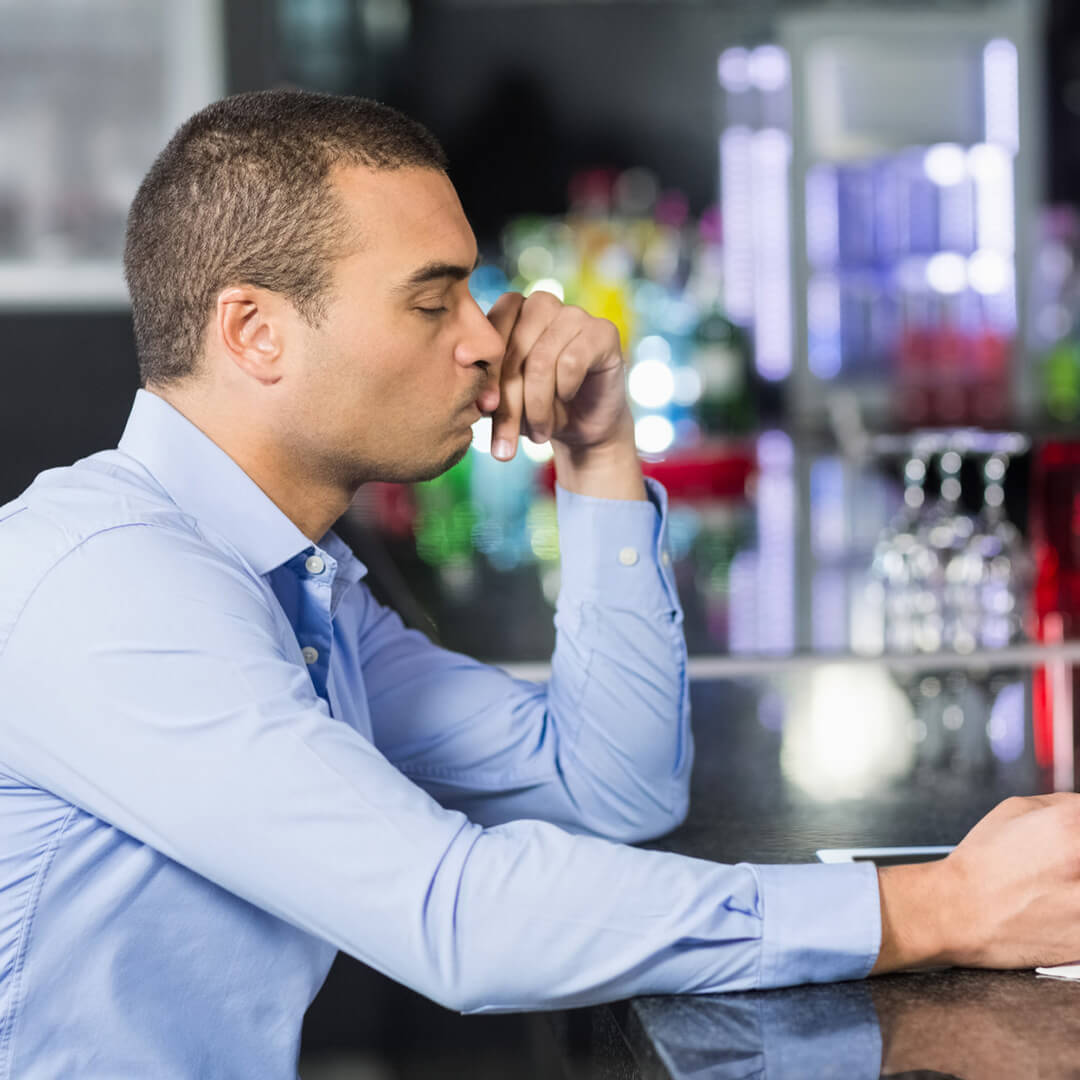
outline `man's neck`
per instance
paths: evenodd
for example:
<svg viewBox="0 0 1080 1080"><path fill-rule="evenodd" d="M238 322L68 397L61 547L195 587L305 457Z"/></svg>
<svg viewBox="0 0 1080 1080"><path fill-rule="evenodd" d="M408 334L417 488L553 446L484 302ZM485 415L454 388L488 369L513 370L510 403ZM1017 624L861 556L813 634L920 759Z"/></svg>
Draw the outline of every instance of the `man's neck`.
<svg viewBox="0 0 1080 1080"><path fill-rule="evenodd" d="M312 543L318 543L348 507L352 494L330 484L320 483L309 474L299 470L286 449L267 438L265 432L245 422L248 410L209 399L208 395L175 388L164 388L148 385L146 390L160 397L183 415L229 456L297 527Z"/></svg>

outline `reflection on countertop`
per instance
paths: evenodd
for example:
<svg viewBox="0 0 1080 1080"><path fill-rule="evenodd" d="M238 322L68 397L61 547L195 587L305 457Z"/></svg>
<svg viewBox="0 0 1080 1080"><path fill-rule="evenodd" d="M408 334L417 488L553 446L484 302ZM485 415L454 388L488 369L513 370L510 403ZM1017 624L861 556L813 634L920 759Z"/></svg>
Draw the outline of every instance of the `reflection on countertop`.
<svg viewBox="0 0 1080 1080"><path fill-rule="evenodd" d="M643 998L630 1003L623 1021L632 1048L642 1059L656 1054L669 1077L717 1080L764 1076L772 1080L807 1080L811 1078L948 1077L969 1080L1017 1080L1028 1077L1063 1080L1077 1076L1076 1041L1080 1036L1080 986L1027 973L954 971L890 976L858 983L798 987L787 990L690 998Z"/></svg>

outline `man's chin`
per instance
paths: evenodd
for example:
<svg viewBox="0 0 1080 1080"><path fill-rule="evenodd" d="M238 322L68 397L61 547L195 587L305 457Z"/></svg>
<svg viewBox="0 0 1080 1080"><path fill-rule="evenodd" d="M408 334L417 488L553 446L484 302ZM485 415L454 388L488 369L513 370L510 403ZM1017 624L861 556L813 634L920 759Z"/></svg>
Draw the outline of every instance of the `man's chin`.
<svg viewBox="0 0 1080 1080"><path fill-rule="evenodd" d="M362 480L357 481L356 487L366 482L417 483L432 480L446 472L463 459L471 446L471 432L469 438L460 443L457 448L440 460L422 462L400 459L396 461L388 460L368 467Z"/></svg>
<svg viewBox="0 0 1080 1080"><path fill-rule="evenodd" d="M439 464L415 478L415 482L421 482L431 480L441 475L463 460L470 448L471 441L456 450Z"/></svg>
<svg viewBox="0 0 1080 1080"><path fill-rule="evenodd" d="M396 483L417 483L432 480L443 474L461 461L468 452L471 445L471 439L439 461L424 464L403 462L380 469L377 475L369 476L370 479Z"/></svg>

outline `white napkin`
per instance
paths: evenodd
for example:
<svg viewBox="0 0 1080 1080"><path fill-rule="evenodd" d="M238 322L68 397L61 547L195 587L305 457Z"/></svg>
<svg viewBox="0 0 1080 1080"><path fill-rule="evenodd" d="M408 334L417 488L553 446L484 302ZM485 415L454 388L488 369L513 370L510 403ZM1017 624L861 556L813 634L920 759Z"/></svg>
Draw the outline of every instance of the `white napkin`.
<svg viewBox="0 0 1080 1080"><path fill-rule="evenodd" d="M1047 967L1038 967L1035 970L1038 975L1066 980L1075 980L1080 981L1080 963L1074 963Z"/></svg>

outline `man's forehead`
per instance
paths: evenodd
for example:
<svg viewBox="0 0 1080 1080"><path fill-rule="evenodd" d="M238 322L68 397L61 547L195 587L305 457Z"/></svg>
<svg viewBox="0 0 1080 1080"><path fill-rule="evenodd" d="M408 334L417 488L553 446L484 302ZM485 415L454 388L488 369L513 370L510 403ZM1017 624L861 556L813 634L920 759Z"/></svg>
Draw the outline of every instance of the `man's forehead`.
<svg viewBox="0 0 1080 1080"><path fill-rule="evenodd" d="M444 172L426 168L375 169L363 166L350 165L337 167L331 175L333 186L359 229L368 237L379 234L400 235L403 230L415 230L428 233L434 231L450 233L458 231L471 238L471 232L455 190Z"/></svg>
<svg viewBox="0 0 1080 1080"><path fill-rule="evenodd" d="M378 170L360 166L340 166L331 175L331 181L344 206L350 237L345 258L354 256L376 270L394 291L400 291L418 271L434 262L471 267L476 253L476 241L450 179L441 171L424 168Z"/></svg>

